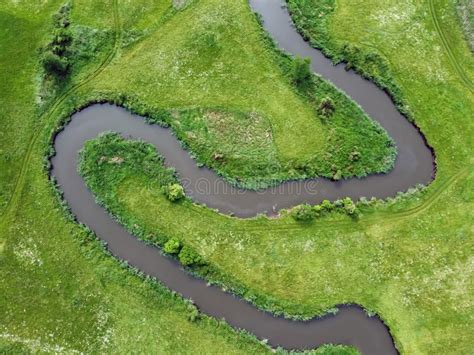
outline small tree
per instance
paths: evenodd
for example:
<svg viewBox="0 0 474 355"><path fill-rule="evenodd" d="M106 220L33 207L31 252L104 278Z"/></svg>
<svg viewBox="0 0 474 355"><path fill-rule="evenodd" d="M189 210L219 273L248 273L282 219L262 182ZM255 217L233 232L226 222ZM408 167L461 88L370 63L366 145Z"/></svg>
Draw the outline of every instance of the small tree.
<svg viewBox="0 0 474 355"><path fill-rule="evenodd" d="M165 243L163 251L169 254L177 254L179 253L181 249L181 245L180 241L174 238L171 238Z"/></svg>
<svg viewBox="0 0 474 355"><path fill-rule="evenodd" d="M200 256L191 248L185 245L183 247L179 253L178 257L181 264L185 266L189 266L194 264L198 264L201 260Z"/></svg>
<svg viewBox="0 0 474 355"><path fill-rule="evenodd" d="M308 58L302 59L304 58L296 57L292 64L292 79L294 84L299 88L306 88L311 82L312 76L312 72L310 66L310 59Z"/></svg>
<svg viewBox="0 0 474 355"><path fill-rule="evenodd" d="M165 195L170 201L175 202L181 199L185 196L184 189L180 184L176 183L168 185L162 188L162 190Z"/></svg>
<svg viewBox="0 0 474 355"><path fill-rule="evenodd" d="M327 97L323 99L322 100L319 106L319 113L325 117L327 118L331 116L334 113L335 109L335 105L332 99L328 97Z"/></svg>

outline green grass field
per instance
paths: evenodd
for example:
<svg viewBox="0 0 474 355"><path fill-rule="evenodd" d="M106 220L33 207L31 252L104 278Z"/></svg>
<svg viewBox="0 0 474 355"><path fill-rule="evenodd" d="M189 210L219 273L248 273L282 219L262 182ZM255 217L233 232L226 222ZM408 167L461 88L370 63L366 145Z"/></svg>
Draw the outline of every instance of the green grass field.
<svg viewBox="0 0 474 355"><path fill-rule="evenodd" d="M458 13L460 22L465 34L466 40L467 40L472 51L474 51L474 2L467 0L458 0L457 5Z"/></svg>
<svg viewBox="0 0 474 355"><path fill-rule="evenodd" d="M203 145L186 142L204 163L226 139L230 151L234 143L208 113L220 112L237 127L244 116L257 111L261 116L251 133L264 134L269 123L273 131L267 146L256 145L255 156L266 155L275 161L259 161L265 167L276 162L281 169L275 178L287 178L297 165L312 163L311 173L326 174L315 158L327 151L327 127L316 117L314 102L291 86L280 57L269 45L244 0L223 4L217 1L194 1L177 12L170 3L74 1L71 21L100 44L92 58L75 66L68 82L57 92L46 91L42 102L37 99L42 87L36 50L49 38L51 17L62 3L58 1L31 4L11 1L0 4L0 53L2 93L0 97L0 287L3 296L0 300L0 349L7 351L64 351L143 352L152 348L156 352L254 353L269 349L245 334L235 332L224 324L205 317L192 322L193 307L155 283L137 276L106 254L88 232L67 217L47 176L44 165L53 129L72 109L97 99L125 97L135 111L183 110L198 113L199 121L185 114L170 123L181 138L196 136ZM294 316L307 317L322 313L339 303L355 302L381 315L391 329L400 352L410 354L437 353L470 354L472 347L473 306L472 299L473 248L472 137L474 60L463 35L453 0L353 1L324 1L329 10L320 25L307 10L320 5L316 0L295 0L292 6L302 9L298 22L311 38L324 31L324 41L313 40L337 58L344 57L343 43L380 55L384 70L353 57L354 65L375 77L379 83L393 89L437 153L437 178L427 189L383 203L363 204L358 222L336 212L304 225L291 218L240 220L222 216L187 201L172 205L149 179L162 168L155 162L147 173L133 165L144 146L114 141L91 145L84 159L90 169L83 170L99 198L141 235L152 234L158 243L174 236L195 249L208 264L199 271L234 290L264 308ZM191 45L209 33L219 33L219 55L206 56L206 47ZM111 149L127 157L123 165L95 164L94 154L110 154ZM213 167L230 178L243 168L235 156L230 168ZM348 100L341 98L337 111L360 115ZM262 179L269 177L266 168L257 171ZM352 350L328 348L319 352L339 352ZM371 172L380 167L365 165ZM212 66L214 56L221 65Z"/></svg>

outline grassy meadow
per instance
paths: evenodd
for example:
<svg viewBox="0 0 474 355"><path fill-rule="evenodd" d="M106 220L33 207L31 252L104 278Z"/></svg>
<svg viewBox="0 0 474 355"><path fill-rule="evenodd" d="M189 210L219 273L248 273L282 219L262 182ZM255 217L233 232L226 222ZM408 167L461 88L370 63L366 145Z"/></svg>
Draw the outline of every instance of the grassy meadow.
<svg viewBox="0 0 474 355"><path fill-rule="evenodd" d="M459 18L462 27L466 38L472 51L474 51L474 2L467 0L457 0L457 6Z"/></svg>
<svg viewBox="0 0 474 355"><path fill-rule="evenodd" d="M472 229L469 222L472 218L472 117L474 102L469 83L473 78L472 58L459 26L454 3L437 1L433 12L429 2L365 2L337 3L326 16L327 52L343 57L348 42L354 49L353 65L367 76L375 76L380 85L393 88L398 100L425 134L429 143L435 149L438 168L436 180L423 192L413 192L385 202L360 202L361 215L358 222L340 213L329 214L309 223L301 223L288 216L273 220L262 218L243 220L225 217L186 201L172 204L162 195L156 173L139 172L138 162L147 161L137 143L98 140L91 143L85 153L86 174L89 184L102 202L140 237L151 239L160 245L170 238L175 238L192 247L208 264L196 269L214 281L222 283L263 308L293 316L306 317L321 313L339 303L358 303L379 314L389 324L401 353L469 353L473 339L469 330L472 326ZM123 165L96 164L98 157L118 155L126 157ZM379 57L377 64L365 69L364 54L376 52ZM301 10L316 3L300 1ZM435 24L433 15L437 15L442 34Z"/></svg>
<svg viewBox="0 0 474 355"><path fill-rule="evenodd" d="M191 322L195 309L160 285L137 276L105 253L102 247L87 230L75 223L61 204L56 191L48 180L45 157L49 156L52 133L72 111L92 101L121 96L120 85L115 89L106 87L119 79L135 77L135 88L159 75L166 77L165 69L157 68L156 73L132 72L140 68L141 63L133 63L126 76L122 69L139 52L138 45L155 49L152 58L159 59L157 37L163 34L163 26L172 21L186 25L179 16L190 17L191 5L177 10L170 1L145 2L93 1L75 0L72 5L70 30L75 38L71 49L75 59L64 79L56 83L41 68L41 50L50 40L53 29L53 16L64 3L60 1L35 2L7 1L0 4L1 81L0 110L0 286L3 296L0 301L0 347L2 352L143 352L152 349L156 352L254 353L269 351L268 347L247 335L232 330L223 323L203 317ZM234 15L243 18L252 39L250 47L232 45L236 50L258 59L282 90L278 99L290 96L289 104L276 110L291 110L292 105L305 114L305 119L293 125L307 125L302 130L312 129L319 141L307 150L312 154L317 154L326 141L326 129L310 103L296 91L277 59L284 56L277 55L262 33L256 20L244 1L236 5ZM347 119L361 119L383 144L379 153L384 157L388 136L379 132L351 101L330 87L329 91L341 101L341 113L346 109L355 114ZM210 107L228 112L241 112L212 101L201 104L196 97L193 102L172 107L189 112ZM154 101L151 96L148 102L140 98L153 88L155 82L138 90L129 90L130 97L147 105ZM338 347L323 347L317 353L350 352L354 350ZM240 29L233 27L223 42L229 49L232 32ZM258 108L249 103L242 111L249 113ZM172 105L163 101L155 104L168 108ZM178 96L187 97L185 87ZM212 6L212 2L202 3L204 8ZM362 162L361 167L370 171L375 165L364 167ZM253 74L243 70L248 79ZM175 84L167 78L163 83ZM242 117L237 114L233 120L237 121ZM358 132L354 139L364 137Z"/></svg>
<svg viewBox="0 0 474 355"><path fill-rule="evenodd" d="M74 0L70 22L76 37L83 38L76 49L83 59L73 65L68 79L60 87L47 84L41 71L38 51L50 37L52 16L63 3L54 0L42 2L8 1L0 3L0 87L0 290L0 350L8 352L106 352L251 353L270 351L267 347L246 334L232 330L222 322L202 316L193 321L196 309L157 283L138 276L108 255L87 229L77 225L66 212L46 173L45 158L50 152L51 134L68 114L91 101L112 98L140 113L167 113L154 118L169 125L200 160L230 179L242 172L250 187L258 182L311 175L331 175L339 169L346 177L384 169L378 162L394 153L380 148L388 139L346 98L313 77L311 89L319 95L309 95L293 86L288 69L292 62L272 49L245 0L223 3L216 0L191 1L179 10L169 1L110 1ZM289 0L300 29L337 61L346 57L354 67L392 91L400 105L418 125L437 154L437 179L425 190L384 202L362 202L358 221L335 211L306 224L291 218L241 220L220 215L186 200L172 204L162 194L156 174L163 172L158 157L146 145L115 140L90 142L84 154L83 171L99 199L140 237L151 236L159 244L173 237L192 247L205 261L198 271L267 309L293 316L308 317L323 313L339 303L357 303L380 315L389 326L400 351L408 354L471 353L473 317L472 284L474 242L470 222L473 217L472 137L474 60L463 35L453 0L368 0L343 1ZM324 122L315 110L323 95L334 97L337 105L333 122ZM346 158L355 145L367 154L356 170ZM328 157L331 134L342 137L339 155ZM98 156L124 156L122 165L97 164ZM346 122L366 122L364 130L341 131ZM351 353L350 348L321 348L318 353ZM241 146L232 133L248 134L250 144ZM223 166L212 160L214 153L225 155L228 163ZM372 144L366 145L367 132L374 134ZM325 4L325 13L309 11ZM256 162L253 170L244 170L251 162ZM325 158L335 160L324 167Z"/></svg>

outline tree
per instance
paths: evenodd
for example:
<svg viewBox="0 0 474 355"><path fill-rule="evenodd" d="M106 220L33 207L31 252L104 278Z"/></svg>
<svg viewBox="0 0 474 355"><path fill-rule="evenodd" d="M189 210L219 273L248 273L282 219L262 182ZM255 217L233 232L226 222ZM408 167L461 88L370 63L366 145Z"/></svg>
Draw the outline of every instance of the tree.
<svg viewBox="0 0 474 355"><path fill-rule="evenodd" d="M303 58L298 57L293 60L292 66L292 79L294 84L299 88L305 88L311 83L312 75L313 75L310 66L310 59L308 58L303 59Z"/></svg>

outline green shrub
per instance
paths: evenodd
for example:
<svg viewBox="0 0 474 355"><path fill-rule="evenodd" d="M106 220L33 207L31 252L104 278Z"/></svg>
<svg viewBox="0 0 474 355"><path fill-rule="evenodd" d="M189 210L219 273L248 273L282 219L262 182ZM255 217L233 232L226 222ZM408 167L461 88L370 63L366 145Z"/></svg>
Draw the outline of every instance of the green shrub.
<svg viewBox="0 0 474 355"><path fill-rule="evenodd" d="M356 205L354 203L351 198L347 197L348 198L343 199L343 208L346 213L351 216L356 215L357 209Z"/></svg>
<svg viewBox="0 0 474 355"><path fill-rule="evenodd" d="M334 208L334 206L329 200L325 199L327 200L323 200L321 204L322 209L323 209L328 212L333 210Z"/></svg>
<svg viewBox="0 0 474 355"><path fill-rule="evenodd" d="M195 305L193 304L189 304L187 308L188 308L188 312L187 317L190 322L194 322L200 319L200 315L199 311Z"/></svg>
<svg viewBox="0 0 474 355"><path fill-rule="evenodd" d="M163 187L162 190L165 195L170 201L175 202L181 199L185 196L184 189L181 185L177 183L174 183Z"/></svg>
<svg viewBox="0 0 474 355"><path fill-rule="evenodd" d="M318 110L321 115L327 118L331 116L332 116L335 110L335 106L334 102L331 98L327 97L323 99L320 104Z"/></svg>
<svg viewBox="0 0 474 355"><path fill-rule="evenodd" d="M177 254L179 253L181 249L181 245L180 241L174 238L170 238L164 245L164 249L163 247L164 252L168 253L169 254Z"/></svg>
<svg viewBox="0 0 474 355"><path fill-rule="evenodd" d="M316 216L317 213L315 211L309 204L302 204L304 205L297 206L293 211L292 215L295 220L300 221L309 221L313 220Z"/></svg>
<svg viewBox="0 0 474 355"><path fill-rule="evenodd" d="M312 207L313 211L315 217L319 217L323 211L323 208L319 205L317 205Z"/></svg>
<svg viewBox="0 0 474 355"><path fill-rule="evenodd" d="M292 80L295 85L299 88L303 89L307 87L311 82L312 76L313 74L310 67L310 59L308 58L302 59L304 58L297 57L292 63Z"/></svg>
<svg viewBox="0 0 474 355"><path fill-rule="evenodd" d="M185 245L183 247L179 253L178 258L182 265L187 266L188 266L200 263L201 259L200 257L192 248Z"/></svg>

